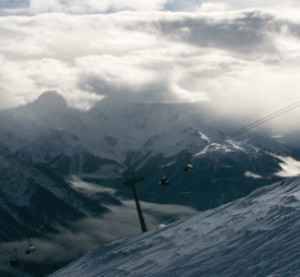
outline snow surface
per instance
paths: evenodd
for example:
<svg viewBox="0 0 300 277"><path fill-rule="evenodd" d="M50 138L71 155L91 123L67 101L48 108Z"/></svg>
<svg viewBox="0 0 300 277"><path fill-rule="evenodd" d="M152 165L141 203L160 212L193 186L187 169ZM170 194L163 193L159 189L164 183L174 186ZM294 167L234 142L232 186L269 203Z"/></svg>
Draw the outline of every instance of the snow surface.
<svg viewBox="0 0 300 277"><path fill-rule="evenodd" d="M258 190L244 198L171 225L159 230L120 240L90 253L63 269L55 273L50 277L83 277L109 276L113 277L122 276L133 276L137 277L146 276L206 276L215 277L241 276L245 277L262 276L300 276L300 241L298 237L300 230L300 178L294 178Z"/></svg>

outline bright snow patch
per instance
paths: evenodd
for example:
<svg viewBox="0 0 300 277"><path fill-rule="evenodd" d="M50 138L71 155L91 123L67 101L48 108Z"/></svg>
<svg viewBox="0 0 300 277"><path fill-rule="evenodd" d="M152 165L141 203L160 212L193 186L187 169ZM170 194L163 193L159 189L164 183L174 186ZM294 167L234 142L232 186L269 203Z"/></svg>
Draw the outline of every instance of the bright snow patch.
<svg viewBox="0 0 300 277"><path fill-rule="evenodd" d="M199 131L198 133L201 139L208 142L209 144L210 140L209 137L204 134L203 133Z"/></svg>
<svg viewBox="0 0 300 277"><path fill-rule="evenodd" d="M262 188L244 198L210 211L204 212L198 215L152 232L121 240L89 253L77 261L51 276L56 277L76 277L109 276L113 277L122 276L185 276L236 277L271 276L300 276L300 242L299 238L300 226L300 204L299 200L300 178L288 180L268 187Z"/></svg>

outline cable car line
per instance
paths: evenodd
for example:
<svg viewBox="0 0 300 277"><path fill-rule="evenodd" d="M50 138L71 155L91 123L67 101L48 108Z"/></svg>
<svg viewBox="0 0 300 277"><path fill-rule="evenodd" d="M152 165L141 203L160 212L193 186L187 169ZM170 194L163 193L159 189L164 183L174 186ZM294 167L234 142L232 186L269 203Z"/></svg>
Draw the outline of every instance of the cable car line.
<svg viewBox="0 0 300 277"><path fill-rule="evenodd" d="M24 254L29 255L35 252L36 250L36 248L34 244L32 243L30 237L28 240L21 243L14 247L9 248L2 251L0 253L1 256L5 256L10 253L11 253L12 251L13 255L9 261L10 266L15 268L19 267L21 263L21 259L20 259L18 254L19 252L17 251L25 246L26 246L26 251L25 249Z"/></svg>
<svg viewBox="0 0 300 277"><path fill-rule="evenodd" d="M251 123L247 124L247 125L217 139L211 142L203 147L198 148L194 147L187 153L178 156L175 160L168 162L168 164L163 164L155 168L157 169L166 171L167 168L176 163L185 159L187 159L187 155L190 156L186 165L184 171L188 172L192 170L194 166L191 161L192 157L201 151L215 144L223 142L233 138L242 134L253 128L261 125L267 122L288 112L300 107L300 100L293 103L261 118ZM25 254L29 254L35 252L36 250L35 246L31 243L30 239L26 242L21 243L16 247L11 248L0 252L0 255L4 255L6 253L13 252L15 253L14 257L10 261L10 265L13 267L18 267L20 263L17 250L27 244L27 248ZM166 186L169 184L169 180L167 176L163 176L159 182L161 185ZM137 182L141 181L140 179L133 181ZM223 155L229 158L225 154L221 153Z"/></svg>
<svg viewBox="0 0 300 277"><path fill-rule="evenodd" d="M247 125L219 138L206 145L203 147L198 148L194 147L194 150L189 152L191 156L193 156L203 150L215 144L219 144L242 134L255 127L262 125L267 122L271 120L297 108L300 107L300 100L278 110L259 119ZM186 158L187 153L180 155L176 158L174 162L169 162L169 164L173 164ZM160 169L164 167L163 165L159 167Z"/></svg>
<svg viewBox="0 0 300 277"><path fill-rule="evenodd" d="M2 255L6 255L8 253L12 252L16 249L20 249L21 248L27 244L27 241L23 241L25 242L22 242L16 246L15 247L11 247L7 249L0 251L0 256Z"/></svg>
<svg viewBox="0 0 300 277"><path fill-rule="evenodd" d="M14 251L14 255L10 260L9 262L10 266L16 268L20 266L21 262L19 258L18 257L17 247L16 249L15 247Z"/></svg>

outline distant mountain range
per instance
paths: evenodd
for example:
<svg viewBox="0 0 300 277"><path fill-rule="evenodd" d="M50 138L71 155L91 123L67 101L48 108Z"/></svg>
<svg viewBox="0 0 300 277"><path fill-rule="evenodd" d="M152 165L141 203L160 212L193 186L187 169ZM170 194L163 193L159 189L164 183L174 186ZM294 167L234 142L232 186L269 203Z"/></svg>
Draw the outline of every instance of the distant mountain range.
<svg viewBox="0 0 300 277"><path fill-rule="evenodd" d="M278 179L275 173L279 171L281 161L270 153L271 151L285 155L291 153L292 149L268 136L257 133L249 133L240 141L229 139L219 144L209 144L224 135L223 130L216 129L209 121L204 111L195 105L179 104L132 103L124 99L106 98L86 112L69 107L63 97L57 93L51 91L43 94L35 101L26 105L0 112L1 170L0 200L3 204L0 211L10 224L8 229L16 229L14 233L1 230L0 239L5 240L19 237L23 233L44 233L52 230L53 223L61 223L66 219L72 220L88 214L100 215L109 210L103 206L107 203L118 203L118 197L132 198L131 191L123 185L126 171L134 169L137 175L144 176L146 180L138 188L142 199L151 202L181 204L203 210L214 207L247 194L257 187L270 183ZM91 181L116 189L115 195L106 195L105 201L100 203L75 190L67 181L69 175L75 175L87 181ZM166 188L159 185L158 180L165 174L170 180L170 186ZM195 169L191 172L182 172L186 162L193 162ZM53 207L63 212L56 213ZM163 171L162 166L169 164ZM193 157L187 153L193 151Z"/></svg>

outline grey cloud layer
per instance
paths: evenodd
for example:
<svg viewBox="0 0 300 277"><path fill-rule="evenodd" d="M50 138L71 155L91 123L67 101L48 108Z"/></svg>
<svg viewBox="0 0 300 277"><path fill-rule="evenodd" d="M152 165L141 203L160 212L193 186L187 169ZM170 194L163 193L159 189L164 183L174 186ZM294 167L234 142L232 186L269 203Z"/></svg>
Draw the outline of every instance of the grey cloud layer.
<svg viewBox="0 0 300 277"><path fill-rule="evenodd" d="M0 13L2 9L2 14L35 14L53 12L60 12L76 14L108 13L112 13L118 11L130 10L137 11L156 11L160 10L177 11L190 11L201 10L205 11L237 9L260 8L267 9L277 7L299 7L300 3L296 0L287 0L283 1L277 0L268 1L250 0L198 0L154 0L150 1L130 0L125 1L121 0L103 0L99 1L91 0L47 0L43 1L37 0L0 0Z"/></svg>
<svg viewBox="0 0 300 277"><path fill-rule="evenodd" d="M278 32L278 27L276 31L276 21L272 16L258 12L245 12L235 18L225 19L214 19L210 17L198 18L187 17L182 20L170 21L161 22L161 29L165 35L174 41L183 42L199 47L225 49L230 51L245 52L269 51L274 49L274 43L271 37L268 36L268 32Z"/></svg>
<svg viewBox="0 0 300 277"><path fill-rule="evenodd" d="M29 0L0 0L0 9L3 8L9 8L24 7L28 6L29 2Z"/></svg>

